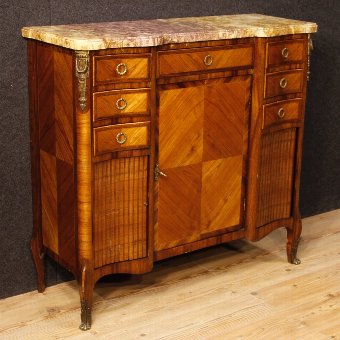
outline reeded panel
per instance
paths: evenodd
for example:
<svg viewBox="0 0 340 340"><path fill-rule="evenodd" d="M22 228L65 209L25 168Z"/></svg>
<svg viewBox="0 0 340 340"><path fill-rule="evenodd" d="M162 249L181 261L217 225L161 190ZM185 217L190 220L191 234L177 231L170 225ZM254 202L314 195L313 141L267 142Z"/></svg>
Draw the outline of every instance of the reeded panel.
<svg viewBox="0 0 340 340"><path fill-rule="evenodd" d="M122 158L96 163L94 167L95 184L94 193L94 235L95 267L99 267L106 264L142 258L147 256L147 188L148 156L140 156L142 157Z"/></svg>
<svg viewBox="0 0 340 340"><path fill-rule="evenodd" d="M257 220L257 226L261 226L276 220L290 217L292 201L295 151L296 147L296 128L277 131L273 133L267 134L262 137L261 147L259 179L259 196Z"/></svg>

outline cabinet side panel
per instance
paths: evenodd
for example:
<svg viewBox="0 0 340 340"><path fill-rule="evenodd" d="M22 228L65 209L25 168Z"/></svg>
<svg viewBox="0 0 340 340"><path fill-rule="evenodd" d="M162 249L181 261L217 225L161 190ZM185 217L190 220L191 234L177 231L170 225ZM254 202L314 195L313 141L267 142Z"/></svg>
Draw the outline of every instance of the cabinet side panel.
<svg viewBox="0 0 340 340"><path fill-rule="evenodd" d="M73 166L61 160L57 159L57 181L58 185L57 190L58 204L57 208L58 210L58 220L59 258L66 267L74 273L76 272L76 265L75 232L75 206L74 183L74 173Z"/></svg>
<svg viewBox="0 0 340 340"><path fill-rule="evenodd" d="M54 47L54 97L55 119L56 148L57 170L57 181L58 187L57 191L58 215L59 261L75 274L76 271L75 224L75 202L74 179L74 132L73 98L72 55L70 51L56 47Z"/></svg>
<svg viewBox="0 0 340 340"><path fill-rule="evenodd" d="M94 167L94 208L95 212L94 216L94 239L95 267L99 267L107 264L137 259L147 257L147 192L148 170L148 156L139 156L141 157L122 158L96 163Z"/></svg>
<svg viewBox="0 0 340 340"><path fill-rule="evenodd" d="M57 48L54 52L54 102L56 125L56 154L57 158L72 165L73 163L73 98L72 75L72 57L71 53Z"/></svg>
<svg viewBox="0 0 340 340"><path fill-rule="evenodd" d="M40 161L41 183L42 216L42 225L43 245L54 252L55 254L59 254L58 247L58 236L57 213L57 187L56 164L56 158L45 151L41 150L40 153Z"/></svg>
<svg viewBox="0 0 340 340"><path fill-rule="evenodd" d="M57 213L57 198L56 159L55 154L56 150L55 133L55 119L54 100L53 96L54 90L54 76L53 53L53 47L38 42L37 47L37 82L38 104L39 127L40 163L41 189L42 229L42 233L43 245L48 249L58 255L58 236Z"/></svg>
<svg viewBox="0 0 340 340"><path fill-rule="evenodd" d="M42 229L43 244L55 255L55 259L72 271L76 271L75 244L75 213L74 204L75 200L74 185L74 167L73 146L74 142L73 121L73 97L72 54L68 50L38 42L37 49L38 110L39 114L40 167L41 179Z"/></svg>
<svg viewBox="0 0 340 340"><path fill-rule="evenodd" d="M43 44L37 44L37 71L38 93L39 128L39 134L40 148L46 152L50 153L51 155L55 155L56 151L55 134L55 116L53 92L54 92L54 76L53 53L53 47Z"/></svg>
<svg viewBox="0 0 340 340"><path fill-rule="evenodd" d="M295 152L296 148L296 128L291 128L267 134L262 137L260 151L260 167L258 211L257 224L258 227L279 219L288 218L291 216L292 202L292 196Z"/></svg>

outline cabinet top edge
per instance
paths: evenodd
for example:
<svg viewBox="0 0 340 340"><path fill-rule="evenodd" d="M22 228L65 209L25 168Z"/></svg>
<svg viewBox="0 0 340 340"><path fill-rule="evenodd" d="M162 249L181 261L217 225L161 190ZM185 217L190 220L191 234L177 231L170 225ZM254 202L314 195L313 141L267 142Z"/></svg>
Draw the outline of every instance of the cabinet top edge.
<svg viewBox="0 0 340 340"><path fill-rule="evenodd" d="M178 43L256 37L270 37L293 34L314 33L318 30L316 23L256 14L240 14L238 15L230 15L163 19L94 23L47 26L41 26L23 27L21 31L23 37L75 50L97 50L111 48L142 47L158 46L173 43Z"/></svg>

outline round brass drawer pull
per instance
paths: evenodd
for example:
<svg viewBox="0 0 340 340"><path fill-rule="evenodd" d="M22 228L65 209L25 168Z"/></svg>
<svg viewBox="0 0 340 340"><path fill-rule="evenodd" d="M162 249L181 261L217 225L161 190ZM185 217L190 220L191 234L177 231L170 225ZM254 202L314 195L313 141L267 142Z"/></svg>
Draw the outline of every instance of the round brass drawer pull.
<svg viewBox="0 0 340 340"><path fill-rule="evenodd" d="M282 78L280 81L280 83L279 83L281 88L283 89L286 88L287 84L288 84L288 80L287 82L286 78Z"/></svg>
<svg viewBox="0 0 340 340"><path fill-rule="evenodd" d="M208 66L212 65L213 61L213 57L210 55L206 55L204 58L204 63L207 67Z"/></svg>
<svg viewBox="0 0 340 340"><path fill-rule="evenodd" d="M284 58L288 58L289 53L288 48L287 49L286 47L282 49L281 53Z"/></svg>
<svg viewBox="0 0 340 340"><path fill-rule="evenodd" d="M119 63L116 67L116 71L118 75L122 76L126 74L128 70L128 68L126 64L124 63Z"/></svg>
<svg viewBox="0 0 340 340"><path fill-rule="evenodd" d="M280 108L277 113L278 117L282 119L285 115L285 112L283 108Z"/></svg>
<svg viewBox="0 0 340 340"><path fill-rule="evenodd" d="M118 110L123 110L127 107L127 103L126 99L122 98L119 98L116 102L116 106Z"/></svg>
<svg viewBox="0 0 340 340"><path fill-rule="evenodd" d="M117 132L116 139L115 137L117 143L122 145L123 144L127 141L127 135L125 133L121 132L119 132L118 134Z"/></svg>

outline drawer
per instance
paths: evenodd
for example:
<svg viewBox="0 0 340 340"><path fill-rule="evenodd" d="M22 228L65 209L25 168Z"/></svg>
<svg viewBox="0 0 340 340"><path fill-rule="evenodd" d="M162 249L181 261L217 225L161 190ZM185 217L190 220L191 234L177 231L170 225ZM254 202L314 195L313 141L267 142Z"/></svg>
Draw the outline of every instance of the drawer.
<svg viewBox="0 0 340 340"><path fill-rule="evenodd" d="M267 127L274 123L282 122L286 122L294 120L302 120L302 99L293 99L291 100L287 100L278 102L271 104L265 105L263 111L263 128Z"/></svg>
<svg viewBox="0 0 340 340"><path fill-rule="evenodd" d="M273 42L267 44L267 67L288 63L303 62L305 53L305 47L304 40L289 40L287 41Z"/></svg>
<svg viewBox="0 0 340 340"><path fill-rule="evenodd" d="M109 91L94 93L93 98L93 112L94 120L115 116L136 115L149 115L150 95L150 90L125 90L123 91Z"/></svg>
<svg viewBox="0 0 340 340"><path fill-rule="evenodd" d="M253 46L234 46L234 47L214 49L192 50L169 52L159 52L158 56L159 76L178 74L176 73L185 73L220 69L252 67L253 61Z"/></svg>
<svg viewBox="0 0 340 340"><path fill-rule="evenodd" d="M143 122L139 123L120 124L107 126L104 127L94 128L94 155L96 156L105 153L127 149L133 149L144 148L149 146L149 122Z"/></svg>
<svg viewBox="0 0 340 340"><path fill-rule="evenodd" d="M148 55L123 55L116 55L112 56L94 56L94 85L114 82L118 82L144 80L144 81L149 79L150 70L150 61Z"/></svg>
<svg viewBox="0 0 340 340"><path fill-rule="evenodd" d="M268 98L286 94L293 93L297 93L302 92L303 88L303 74L304 74L302 70L295 70L297 71L279 72L275 73L266 75L265 97Z"/></svg>

